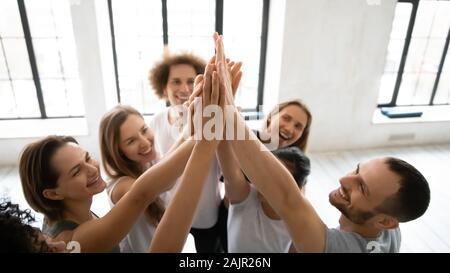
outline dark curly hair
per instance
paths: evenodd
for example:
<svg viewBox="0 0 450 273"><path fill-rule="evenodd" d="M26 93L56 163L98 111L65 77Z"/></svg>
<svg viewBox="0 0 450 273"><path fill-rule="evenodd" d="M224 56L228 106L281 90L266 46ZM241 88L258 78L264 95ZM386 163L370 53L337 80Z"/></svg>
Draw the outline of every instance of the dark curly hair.
<svg viewBox="0 0 450 273"><path fill-rule="evenodd" d="M0 253L25 253L46 252L50 251L45 240L40 240L39 237L40 231L30 225L35 219L30 210L21 210L18 205L4 199L0 204Z"/></svg>
<svg viewBox="0 0 450 273"><path fill-rule="evenodd" d="M149 82L151 86L154 90L156 95L160 98L165 98L164 93L164 89L166 88L168 81L171 66L176 65L184 64L193 66L195 70L197 75L204 73L206 62L200 58L190 53L183 53L175 55L165 55L162 60L156 63L150 71L148 76Z"/></svg>

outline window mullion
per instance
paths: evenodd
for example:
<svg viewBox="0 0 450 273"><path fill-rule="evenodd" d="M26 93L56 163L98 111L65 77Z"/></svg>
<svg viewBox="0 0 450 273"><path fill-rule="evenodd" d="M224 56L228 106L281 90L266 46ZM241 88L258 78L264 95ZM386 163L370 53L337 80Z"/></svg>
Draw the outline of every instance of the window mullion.
<svg viewBox="0 0 450 273"><path fill-rule="evenodd" d="M393 94L392 99L389 105L392 106L396 106L397 102L398 95L401 83L407 56L414 26L416 16L418 8L418 1L412 1L413 9L412 7L411 15L409 23L405 42L399 67L398 73L395 85Z"/></svg>
<svg viewBox="0 0 450 273"><path fill-rule="evenodd" d="M430 100L429 105L433 105L433 103L437 90L441 74L445 61L449 45L450 39L450 26L449 29L447 37L442 55L435 82L433 88L432 94Z"/></svg>
<svg viewBox="0 0 450 273"><path fill-rule="evenodd" d="M112 50L113 56L114 70L115 76L116 90L118 103L122 102L121 101L120 89L119 82L118 70L117 55L115 39L115 35L114 22L112 4L112 0L108 0L108 9L110 21L110 28L111 34Z"/></svg>
<svg viewBox="0 0 450 273"><path fill-rule="evenodd" d="M257 104L255 108L258 112L258 107L263 104L263 100L265 72L266 57L267 49L268 30L269 18L269 14L270 0L263 0L262 26L261 31L261 40L260 57L259 70L258 85Z"/></svg>
<svg viewBox="0 0 450 273"><path fill-rule="evenodd" d="M24 0L17 0L18 5L21 19L28 55L32 73L36 89L37 97L41 114L41 118L47 118L43 96L42 91L38 70L34 51L31 34L28 21Z"/></svg>

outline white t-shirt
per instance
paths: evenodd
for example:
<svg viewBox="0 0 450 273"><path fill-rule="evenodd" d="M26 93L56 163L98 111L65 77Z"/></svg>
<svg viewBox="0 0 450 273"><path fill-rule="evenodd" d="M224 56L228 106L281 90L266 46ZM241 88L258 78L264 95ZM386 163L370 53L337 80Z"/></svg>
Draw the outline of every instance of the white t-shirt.
<svg viewBox="0 0 450 273"><path fill-rule="evenodd" d="M147 253L152 239L157 228L146 219L145 212L139 216L139 217L129 232L126 236L120 243L120 249L122 253ZM106 190L107 190L108 200L111 207L114 207L114 203L112 201L112 195L113 190L117 184L117 180L113 180L108 183Z"/></svg>
<svg viewBox="0 0 450 273"><path fill-rule="evenodd" d="M221 201L219 187L219 181L221 172L219 166L218 160L215 158L212 163L208 173L207 180L202 192L196 212L194 216L192 227L204 229L213 227L216 223L218 218L218 208ZM155 136L155 148L163 158L172 146L178 139L181 134L180 130L175 126L169 124L169 108L168 108L154 116L149 125ZM175 185L166 195L164 199L167 205L179 184L180 180L178 179Z"/></svg>
<svg viewBox="0 0 450 273"><path fill-rule="evenodd" d="M228 249L229 253L288 253L291 245L291 239L283 220L274 220L268 217L264 212L257 196L257 190L252 185L249 194L245 200L237 204L230 204L228 218Z"/></svg>

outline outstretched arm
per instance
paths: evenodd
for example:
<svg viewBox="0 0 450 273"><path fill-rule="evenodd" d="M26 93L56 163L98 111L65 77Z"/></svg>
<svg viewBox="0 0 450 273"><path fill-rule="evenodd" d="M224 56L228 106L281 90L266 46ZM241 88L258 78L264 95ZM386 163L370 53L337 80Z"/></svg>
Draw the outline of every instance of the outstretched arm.
<svg viewBox="0 0 450 273"><path fill-rule="evenodd" d="M290 173L262 143L258 140L254 134L246 125L238 111L234 108L233 116L236 121L235 126L235 132L238 128L245 130L247 140L230 140L231 146L237 157L240 165L247 176L264 196L285 222L297 251L302 252L323 252L325 247L326 231L326 227L314 209L301 192ZM229 74L223 64L225 57L223 46L222 37L216 36L216 61L222 64L218 66L219 76L226 82L225 87L228 94L227 98L231 97L232 89Z"/></svg>
<svg viewBox="0 0 450 273"><path fill-rule="evenodd" d="M71 240L79 242L81 247L81 252L108 252L122 240L148 205L160 194L171 187L174 182L182 173L194 145L194 141L187 141L181 145L178 149L142 174L133 184L130 189L104 217L88 221L82 224L74 230Z"/></svg>
<svg viewBox="0 0 450 273"><path fill-rule="evenodd" d="M160 223L157 228L150 247L150 252L181 252L190 229L195 211L199 201L209 168L218 144L217 140L206 141L203 135L203 139L197 142L195 146L179 185ZM205 86L202 94L203 100L203 106L214 105L219 105L223 107L224 103L223 92L223 87L219 89L219 81L217 73L213 72L211 76L208 71L205 75ZM215 126L223 126L223 119L221 124ZM206 118L201 124L205 125ZM198 116L194 118L202 118ZM204 128L196 128L201 130Z"/></svg>
<svg viewBox="0 0 450 273"><path fill-rule="evenodd" d="M223 173L225 184L225 195L228 199L231 204L238 204L246 199L250 191L250 186L243 174L237 160L231 145L228 141L223 141L218 145L217 153L220 165Z"/></svg>

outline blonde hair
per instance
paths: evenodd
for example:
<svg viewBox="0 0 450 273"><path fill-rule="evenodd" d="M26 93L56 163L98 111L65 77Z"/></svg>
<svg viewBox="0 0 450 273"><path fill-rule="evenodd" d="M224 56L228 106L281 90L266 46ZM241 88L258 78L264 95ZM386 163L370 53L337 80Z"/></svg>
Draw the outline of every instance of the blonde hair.
<svg viewBox="0 0 450 273"><path fill-rule="evenodd" d="M119 145L120 141L120 128L122 125L130 115L136 115L143 118L141 114L135 109L129 106L121 105L117 105L103 116L99 129L99 137L102 163L107 174L110 178L117 179L124 176L128 176L137 179L145 170L137 163L127 158L120 149ZM159 197L147 207L147 214L151 223L155 225L160 221L164 212L164 207L163 202Z"/></svg>
<svg viewBox="0 0 450 273"><path fill-rule="evenodd" d="M300 100L292 100L284 102L278 104L267 116L265 123L266 129L270 126L271 118L273 115L277 114L283 110L285 108L291 105L293 105L297 106L305 112L308 118L307 122L303 130L303 132L300 138L295 142L288 147L292 147L295 146L297 147L303 152L307 151L306 150L307 145L312 121L312 116L310 111L306 105L305 103Z"/></svg>

